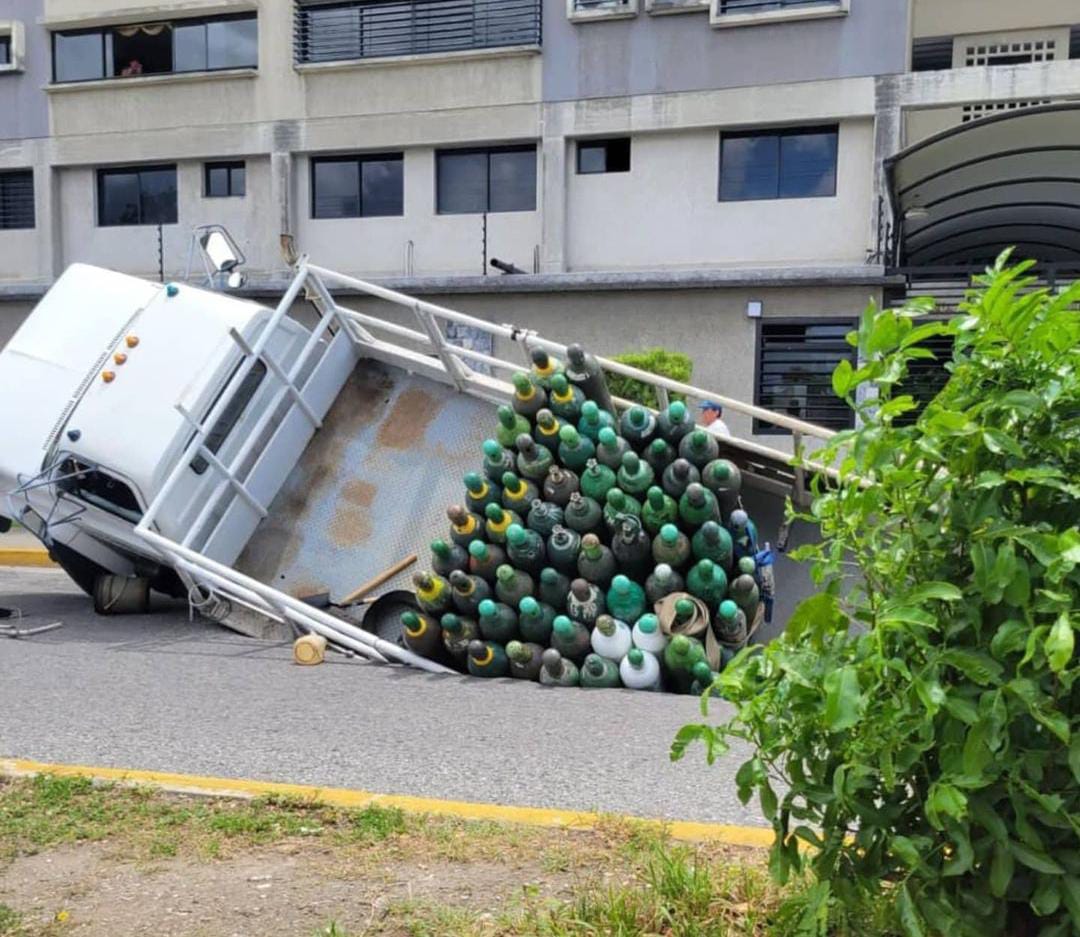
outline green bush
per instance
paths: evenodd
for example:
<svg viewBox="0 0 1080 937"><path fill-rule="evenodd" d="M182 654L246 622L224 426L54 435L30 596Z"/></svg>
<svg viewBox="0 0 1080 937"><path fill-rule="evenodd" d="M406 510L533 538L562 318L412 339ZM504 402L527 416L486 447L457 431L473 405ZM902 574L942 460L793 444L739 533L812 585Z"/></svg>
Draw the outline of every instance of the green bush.
<svg viewBox="0 0 1080 937"><path fill-rule="evenodd" d="M653 348L638 352L629 352L613 356L613 360L650 373L659 375L684 383L689 382L693 369L693 361L689 356L683 353L662 348ZM613 395L631 400L654 408L658 406L655 388L634 379L608 372L606 376L609 389ZM685 399L685 395L673 393L669 393L669 400Z"/></svg>
<svg viewBox="0 0 1080 937"><path fill-rule="evenodd" d="M1080 619L1080 332L1080 283L1059 295L1033 289L1026 263L1009 268L1004 254L948 323L917 321L930 307L914 303L900 310L867 310L850 340L860 348L859 368L842 363L832 376L835 392L861 413L862 428L838 434L818 457L839 467L839 484L818 477L809 520L820 527L822 541L800 549L821 591L798 606L783 636L757 654L742 652L718 679L737 712L724 726L684 726L673 745L674 759L694 740L704 741L710 761L737 738L755 750L736 775L739 796L745 803L755 792L777 835L769 865L780 881L807 863L827 894L851 904L885 893L908 937L1008 934L1062 937L1080 932L1080 688L1074 642ZM949 382L909 426L893 422L915 404L901 389L909 362L927 355L918 343L937 333L955 336Z"/></svg>

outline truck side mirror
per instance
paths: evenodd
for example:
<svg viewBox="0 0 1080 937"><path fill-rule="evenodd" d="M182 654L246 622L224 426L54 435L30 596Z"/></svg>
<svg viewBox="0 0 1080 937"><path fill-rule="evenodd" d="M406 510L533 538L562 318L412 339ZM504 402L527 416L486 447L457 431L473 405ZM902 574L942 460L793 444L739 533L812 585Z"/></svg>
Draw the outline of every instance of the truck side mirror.
<svg viewBox="0 0 1080 937"><path fill-rule="evenodd" d="M211 230L204 233L200 240L201 246L218 273L225 273L232 271L240 262L239 252L226 234L220 230Z"/></svg>

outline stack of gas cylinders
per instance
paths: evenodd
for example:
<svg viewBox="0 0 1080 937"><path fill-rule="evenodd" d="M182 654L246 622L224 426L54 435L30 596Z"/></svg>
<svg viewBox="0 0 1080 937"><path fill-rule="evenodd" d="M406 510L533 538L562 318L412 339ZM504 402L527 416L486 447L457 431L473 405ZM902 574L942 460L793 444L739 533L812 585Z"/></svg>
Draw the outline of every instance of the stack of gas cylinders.
<svg viewBox="0 0 1080 937"><path fill-rule="evenodd" d="M676 401L657 413L638 404L617 412L597 361L579 346L569 346L565 364L535 349L532 372L514 374L512 404L499 407L494 436L483 443L482 468L465 476L462 502L448 508L449 536L431 543L431 568L413 576L417 608L402 615L403 641L413 651L479 677L507 676L556 686L619 687L701 694L711 687L717 674L754 631L772 596L771 550L759 549L757 530L740 501L741 474L736 465L721 456L717 438L695 424L684 402Z"/></svg>

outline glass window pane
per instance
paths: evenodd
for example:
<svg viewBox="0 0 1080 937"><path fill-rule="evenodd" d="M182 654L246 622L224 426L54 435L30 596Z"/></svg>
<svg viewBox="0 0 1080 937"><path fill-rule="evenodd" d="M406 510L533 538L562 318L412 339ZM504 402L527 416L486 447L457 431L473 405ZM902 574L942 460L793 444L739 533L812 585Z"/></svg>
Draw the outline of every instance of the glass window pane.
<svg viewBox="0 0 1080 937"><path fill-rule="evenodd" d="M112 42L114 66L110 73L119 77L127 77L149 74L169 73L173 71L173 39L171 23L149 23L114 27L109 32Z"/></svg>
<svg viewBox="0 0 1080 937"><path fill-rule="evenodd" d="M359 168L357 162L353 160L335 160L314 162L312 203L314 218L329 218L360 217Z"/></svg>
<svg viewBox="0 0 1080 937"><path fill-rule="evenodd" d="M779 197L801 197L830 196L835 194L837 149L837 132L823 132L783 136L780 142L780 174Z"/></svg>
<svg viewBox="0 0 1080 937"><path fill-rule="evenodd" d="M721 179L720 200L739 200L776 198L778 189L779 157L778 137L774 136L757 136L753 137L726 137L722 139Z"/></svg>
<svg viewBox="0 0 1080 937"><path fill-rule="evenodd" d="M242 164L231 168L230 172L229 193L234 196L244 196L246 193L246 166Z"/></svg>
<svg viewBox="0 0 1080 937"><path fill-rule="evenodd" d="M488 154L484 152L446 152L437 154L437 204L439 213L477 213L487 210L488 168Z"/></svg>
<svg viewBox="0 0 1080 937"><path fill-rule="evenodd" d="M606 171L607 160L606 155L606 147L602 144L592 144L578 143L578 172L581 174L602 173Z"/></svg>
<svg viewBox="0 0 1080 937"><path fill-rule="evenodd" d="M61 33L54 34L55 80L59 82L99 79L104 77L102 38L100 33L91 33L70 35Z"/></svg>
<svg viewBox="0 0 1080 937"><path fill-rule="evenodd" d="M11 64L11 42L9 36L0 36L0 65L6 65Z"/></svg>
<svg viewBox="0 0 1080 937"><path fill-rule="evenodd" d="M203 71L207 69L207 43L206 24L200 23L185 25L177 25L174 31L174 54L175 68L176 72Z"/></svg>
<svg viewBox="0 0 1080 937"><path fill-rule="evenodd" d="M212 69L250 67L256 66L258 61L257 22L254 17L241 19L223 20L207 24L207 68Z"/></svg>
<svg viewBox="0 0 1080 937"><path fill-rule="evenodd" d="M389 56L429 51L425 28L429 21L421 9L415 9L412 3L380 3L360 8L360 54L365 57Z"/></svg>
<svg viewBox="0 0 1080 937"><path fill-rule="evenodd" d="M206 173L206 195L209 197L221 197L229 194L229 171L227 167L218 165L220 166L208 166Z"/></svg>
<svg viewBox="0 0 1080 937"><path fill-rule="evenodd" d="M137 172L109 172L99 175L99 224L103 226L118 225L130 225L139 223L139 184Z"/></svg>
<svg viewBox="0 0 1080 937"><path fill-rule="evenodd" d="M490 154L490 201L489 212L511 211L535 211L536 201L536 152L534 148L527 151L494 152Z"/></svg>
<svg viewBox="0 0 1080 937"><path fill-rule="evenodd" d="M175 167L140 171L140 192L141 224L168 224L177 222L177 195L176 172Z"/></svg>
<svg viewBox="0 0 1080 937"><path fill-rule="evenodd" d="M403 158L380 160L364 160L361 164L362 194L361 203L363 216L395 216L403 214Z"/></svg>

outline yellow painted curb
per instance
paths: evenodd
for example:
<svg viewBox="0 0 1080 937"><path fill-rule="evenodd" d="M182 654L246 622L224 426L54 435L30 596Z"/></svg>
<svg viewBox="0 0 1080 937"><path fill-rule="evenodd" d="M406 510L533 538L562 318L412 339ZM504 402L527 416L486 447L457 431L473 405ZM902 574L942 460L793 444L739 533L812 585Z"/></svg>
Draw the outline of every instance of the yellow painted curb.
<svg viewBox="0 0 1080 937"><path fill-rule="evenodd" d="M47 550L38 548L0 548L0 567L51 567L57 565L50 559Z"/></svg>
<svg viewBox="0 0 1080 937"><path fill-rule="evenodd" d="M489 820L534 826L594 829L607 815L550 808L523 807L374 793L358 790L114 768L42 763L19 759L0 759L0 774L17 777L41 774L75 777L137 785L149 785L169 792L247 798L272 795L311 800L340 807L359 808L369 805L398 808L406 812L446 816L472 820ZM767 828L684 821L661 821L629 816L620 818L637 822L662 823L673 839L715 842L731 845L768 848L773 843L773 831Z"/></svg>

